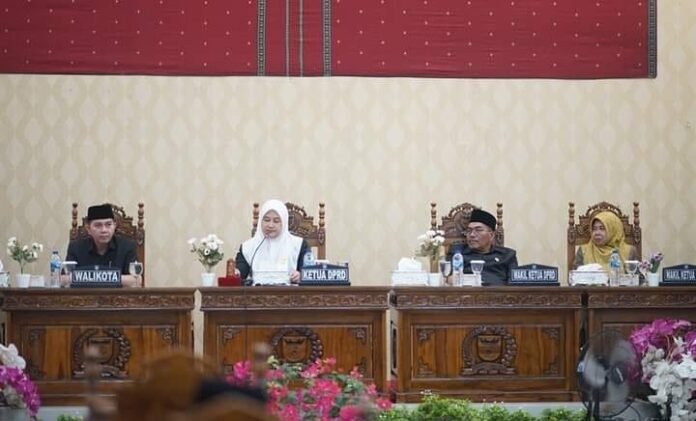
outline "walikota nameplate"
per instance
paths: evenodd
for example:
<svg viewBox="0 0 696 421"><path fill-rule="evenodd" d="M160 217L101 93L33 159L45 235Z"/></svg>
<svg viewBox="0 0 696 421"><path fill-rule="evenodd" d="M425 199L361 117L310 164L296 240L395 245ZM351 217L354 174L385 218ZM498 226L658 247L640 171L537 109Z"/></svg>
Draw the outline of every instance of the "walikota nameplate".
<svg viewBox="0 0 696 421"><path fill-rule="evenodd" d="M80 288L117 288L122 286L121 281L121 271L118 269L92 269L77 269L72 272L71 287Z"/></svg>
<svg viewBox="0 0 696 421"><path fill-rule="evenodd" d="M526 265L520 266L511 270L509 285L518 286L559 286L559 271L557 267L548 266L537 264L530 264Z"/></svg>
<svg viewBox="0 0 696 421"><path fill-rule="evenodd" d="M350 285L349 274L349 269L345 266L326 264L317 264L319 265L306 266L301 269L301 276L300 285L311 286L339 286Z"/></svg>
<svg viewBox="0 0 696 421"><path fill-rule="evenodd" d="M683 264L674 266L663 268L661 285L670 286L696 286L696 266L689 264Z"/></svg>

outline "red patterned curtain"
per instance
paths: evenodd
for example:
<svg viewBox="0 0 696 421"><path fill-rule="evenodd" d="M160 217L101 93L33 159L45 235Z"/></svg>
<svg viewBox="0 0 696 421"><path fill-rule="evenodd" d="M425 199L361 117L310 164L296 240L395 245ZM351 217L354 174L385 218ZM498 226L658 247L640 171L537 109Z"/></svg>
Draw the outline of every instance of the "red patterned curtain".
<svg viewBox="0 0 696 421"><path fill-rule="evenodd" d="M539 78L631 78L656 76L656 0L248 0L4 0L0 8L0 73L20 73L202 75L379 76Z"/></svg>

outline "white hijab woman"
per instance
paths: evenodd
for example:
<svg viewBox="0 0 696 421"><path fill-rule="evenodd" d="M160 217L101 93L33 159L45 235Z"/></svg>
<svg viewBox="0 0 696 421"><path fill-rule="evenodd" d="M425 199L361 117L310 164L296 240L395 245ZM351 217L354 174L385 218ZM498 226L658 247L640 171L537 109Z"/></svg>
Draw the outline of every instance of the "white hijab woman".
<svg viewBox="0 0 696 421"><path fill-rule="evenodd" d="M257 271L272 270L288 270L290 282L298 282L300 278L299 265L300 257L308 250L308 246L304 239L290 233L288 229L288 212L284 203L278 200L269 200L261 206L259 219L254 236L243 243L236 259L237 266L243 279Z"/></svg>

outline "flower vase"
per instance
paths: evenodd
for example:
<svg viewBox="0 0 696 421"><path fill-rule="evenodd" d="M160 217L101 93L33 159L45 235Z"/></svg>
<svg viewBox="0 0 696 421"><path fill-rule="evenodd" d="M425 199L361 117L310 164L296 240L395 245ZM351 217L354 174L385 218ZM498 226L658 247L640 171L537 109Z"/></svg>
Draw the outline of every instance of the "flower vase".
<svg viewBox="0 0 696 421"><path fill-rule="evenodd" d="M660 282L660 273L658 272L648 272L647 274L646 272L646 277L647 285L651 287L655 287L659 286Z"/></svg>
<svg viewBox="0 0 696 421"><path fill-rule="evenodd" d="M439 273L439 266L438 268L439 263L437 262L439 262L437 258L430 258L429 261L429 272L432 273Z"/></svg>
<svg viewBox="0 0 696 421"><path fill-rule="evenodd" d="M201 275L201 285L204 287L211 287L215 285L215 277L216 277L215 273L209 272L203 272Z"/></svg>
<svg viewBox="0 0 696 421"><path fill-rule="evenodd" d="M31 276L30 274L18 273L20 274L16 274L15 281L16 281L16 285L14 285L18 288L28 288L30 284Z"/></svg>

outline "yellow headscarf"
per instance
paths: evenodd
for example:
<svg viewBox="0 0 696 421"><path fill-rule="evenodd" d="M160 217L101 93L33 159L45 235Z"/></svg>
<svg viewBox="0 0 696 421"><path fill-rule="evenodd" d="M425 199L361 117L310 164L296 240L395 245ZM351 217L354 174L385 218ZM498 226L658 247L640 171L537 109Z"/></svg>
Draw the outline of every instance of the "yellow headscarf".
<svg viewBox="0 0 696 421"><path fill-rule="evenodd" d="M595 220L599 220L606 228L608 242L602 246L597 245L591 240L586 244L581 246L584 259L584 264L595 263L601 264L605 270L609 270L609 262L611 254L614 249L618 249L622 262L628 261L631 251L631 246L625 242L625 235L622 222L613 212L607 211L602 211L593 217L590 227L593 225Z"/></svg>

